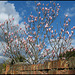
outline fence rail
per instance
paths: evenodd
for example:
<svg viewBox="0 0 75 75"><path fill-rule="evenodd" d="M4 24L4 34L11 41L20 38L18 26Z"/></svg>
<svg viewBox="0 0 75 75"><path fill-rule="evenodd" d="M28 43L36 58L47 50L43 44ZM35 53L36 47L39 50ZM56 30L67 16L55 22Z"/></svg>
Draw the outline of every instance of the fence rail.
<svg viewBox="0 0 75 75"><path fill-rule="evenodd" d="M21 64L15 64L13 65L13 68L11 68L9 66L6 68L6 74L75 74L75 57L74 58L71 58L71 60L55 60L56 61L46 62L44 64L23 65L23 64L21 65ZM74 59L72 60L72 59ZM9 67L9 68L8 67ZM8 69L8 70L7 70Z"/></svg>

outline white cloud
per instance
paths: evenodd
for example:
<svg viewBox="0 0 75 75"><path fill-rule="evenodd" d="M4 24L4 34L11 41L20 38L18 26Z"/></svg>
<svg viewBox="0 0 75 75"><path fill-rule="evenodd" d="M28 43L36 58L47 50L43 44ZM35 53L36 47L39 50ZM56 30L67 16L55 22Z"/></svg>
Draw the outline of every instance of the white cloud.
<svg viewBox="0 0 75 75"><path fill-rule="evenodd" d="M75 15L75 6L72 7L67 9L65 13L63 14L66 15L66 14L70 17L74 17Z"/></svg>
<svg viewBox="0 0 75 75"><path fill-rule="evenodd" d="M71 11L74 11L75 9L75 7L73 7L72 6Z"/></svg>
<svg viewBox="0 0 75 75"><path fill-rule="evenodd" d="M31 2L27 1L26 2L27 7L30 7L30 3Z"/></svg>
<svg viewBox="0 0 75 75"><path fill-rule="evenodd" d="M33 6L33 10L36 10L36 8L37 7Z"/></svg>
<svg viewBox="0 0 75 75"><path fill-rule="evenodd" d="M27 13L26 10L23 10L21 14L23 16Z"/></svg>
<svg viewBox="0 0 75 75"><path fill-rule="evenodd" d="M20 17L18 12L17 12L13 3L12 4L7 2L8 1L4 1L0 2L0 9L1 7L0 12L0 22L4 22L7 18L8 20L8 15L10 15L10 17L14 16L15 20L14 19L14 24L18 24L21 19L21 17Z"/></svg>
<svg viewBox="0 0 75 75"><path fill-rule="evenodd" d="M0 1L0 22L3 23L7 18L8 20L8 14L10 19L13 15L14 19L13 25L19 24L19 22L21 19L20 14L19 16L19 12L17 12L13 3L12 4L7 2L8 1ZM7 59L7 58L3 56L3 51L2 50L3 48L0 41L0 62L1 62L6 59ZM22 25L23 25L23 23L21 23ZM4 44L6 43L4 42L3 42ZM24 11L25 13L25 10ZM20 24L20 26L21 26L21 25ZM0 30L0 32L1 32L1 31ZM23 27L23 26L22 26L22 27Z"/></svg>
<svg viewBox="0 0 75 75"><path fill-rule="evenodd" d="M70 17L74 17L75 15L75 13L70 13L68 12L63 15L68 15Z"/></svg>
<svg viewBox="0 0 75 75"><path fill-rule="evenodd" d="M0 63L1 63L9 58L2 56L0 56Z"/></svg>
<svg viewBox="0 0 75 75"><path fill-rule="evenodd" d="M0 42L0 63L1 63L9 58L6 58L8 57L3 56L3 49L4 51L2 44L1 43L5 44L3 45L6 46L6 43L4 42Z"/></svg>
<svg viewBox="0 0 75 75"><path fill-rule="evenodd" d="M75 39L73 40L72 41L72 45L75 49Z"/></svg>
<svg viewBox="0 0 75 75"><path fill-rule="evenodd" d="M26 6L33 9L33 11L35 11L35 7L36 9L35 5L31 5L32 2L30 1L26 1Z"/></svg>

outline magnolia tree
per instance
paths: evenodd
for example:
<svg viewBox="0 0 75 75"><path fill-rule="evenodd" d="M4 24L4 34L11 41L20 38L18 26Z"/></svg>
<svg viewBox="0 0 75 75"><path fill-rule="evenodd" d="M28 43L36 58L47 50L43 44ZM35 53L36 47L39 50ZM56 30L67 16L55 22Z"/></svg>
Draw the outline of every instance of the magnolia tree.
<svg viewBox="0 0 75 75"><path fill-rule="evenodd" d="M16 57L20 57L18 56L22 55L20 56L24 57L24 61L27 63L32 64L36 64L41 63L47 60L50 60L51 61L55 59L59 59L59 55L65 53L67 53L65 52L72 48L71 42L74 38L73 39L74 35L74 31L75 27L74 25L73 28L70 29L69 27L70 25L70 21L71 21L69 17L68 19L68 15L65 15L64 22L65 23L61 24L61 28L59 30L58 27L59 27L58 24L56 29L54 29L54 25L51 24L55 21L56 17L58 17L58 12L59 14L60 7L59 3L52 2L50 1L51 2L45 5L43 4L45 3L42 3L38 2L40 3L35 2L36 6L36 13L37 13L35 17L31 11L31 13L27 20L25 18L24 25L26 27L22 28L18 28L20 27L17 25L17 29L15 28L16 26L12 26L11 19L10 19L9 18L9 22L7 21L1 24L0 23L0 28L1 28L3 32L2 33L0 36L6 43L6 46L2 44L4 46L5 46L3 51L4 51L3 55L9 56L11 58L16 62ZM13 18L12 18L13 21L15 19ZM51 7L48 6L52 5L51 6ZM9 24L10 21L11 24ZM5 28L3 27L6 26Z"/></svg>
<svg viewBox="0 0 75 75"><path fill-rule="evenodd" d="M14 60L18 57L21 57L21 55L19 51L21 47L21 44L20 46L18 45L22 42L19 41L21 41L21 37L20 37L23 33L22 34L22 29L23 28L19 27L19 24L15 25L14 25L13 21L14 23L14 18L13 15L10 19L8 16L8 21L6 18L5 22L1 23L0 24L0 41L2 46L1 47L2 52L3 50L3 55L8 57L15 61L15 62L19 60Z"/></svg>

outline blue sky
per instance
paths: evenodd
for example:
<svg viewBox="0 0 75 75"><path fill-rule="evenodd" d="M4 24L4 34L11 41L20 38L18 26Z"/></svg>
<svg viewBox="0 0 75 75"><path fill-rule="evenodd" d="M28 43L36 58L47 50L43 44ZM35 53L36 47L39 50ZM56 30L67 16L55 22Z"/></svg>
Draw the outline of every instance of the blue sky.
<svg viewBox="0 0 75 75"><path fill-rule="evenodd" d="M56 1L56 3L59 3L61 7L60 10L59 15L56 19L54 23L54 24L58 23L59 25L60 19L61 16L61 22L63 25L64 21L63 21L66 13L67 15L68 13L68 17L71 19L71 23L70 24L72 28L75 24L74 20L75 22L74 18L75 20L75 1ZM26 16L26 19L30 14L32 11L33 15L36 15L35 4L35 2L33 1L8 1L9 3L14 4L16 12L18 12L20 17L21 17L21 20L19 22L20 24L23 20L24 22L24 16ZM39 1L42 3L47 4L45 3L50 3L50 1ZM56 25L53 26L56 28ZM39 2L38 0L37 2ZM60 28L60 27L59 26L59 28Z"/></svg>
<svg viewBox="0 0 75 75"><path fill-rule="evenodd" d="M23 18L25 16L29 16L30 12L33 12L34 15L36 13L35 8L35 2L33 1L8 1L9 3L13 3L17 12L19 12L19 15ZM71 18L71 22L73 26L74 24L75 10L75 1L56 1L56 3L59 3L61 7L60 9L59 18L61 16L63 20L64 18L64 16L63 15L67 13L69 13L69 15L67 15ZM40 1L41 3L49 3L51 1ZM39 1L38 1L38 2L39 2Z"/></svg>
<svg viewBox="0 0 75 75"><path fill-rule="evenodd" d="M1 7L0 12L0 22L2 22L6 19L7 19L8 14L13 15L15 17L15 21L14 24L18 24L18 23L22 26L24 20L24 16L26 16L26 19L30 14L32 11L33 15L37 16L36 15L35 6L35 2L33 1L0 1L0 9ZM64 23L63 21L66 13L67 15L68 13L68 16L71 20L71 24L70 22L71 27L75 26L75 1L56 1L57 4L58 2L60 6L61 6L59 14L59 16L58 16L53 24L54 24L54 28L56 28L56 23L59 23L60 21L60 16L61 18L61 22ZM46 3L50 3L50 1L42 1L40 2L45 4ZM0 56L1 54L0 60L4 59L3 58L2 55L2 51L0 51ZM75 44L73 41L73 46Z"/></svg>

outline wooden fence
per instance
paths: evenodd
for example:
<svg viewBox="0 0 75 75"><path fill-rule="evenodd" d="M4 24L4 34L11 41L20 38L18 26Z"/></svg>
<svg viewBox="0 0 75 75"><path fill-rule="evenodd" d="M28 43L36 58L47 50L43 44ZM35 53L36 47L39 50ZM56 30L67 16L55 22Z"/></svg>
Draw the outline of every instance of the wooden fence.
<svg viewBox="0 0 75 75"><path fill-rule="evenodd" d="M11 68L10 65L7 65L5 74L75 74L75 58L71 58L69 61L65 60L57 60L49 62L45 62L44 64L35 64L31 65L19 64L14 64Z"/></svg>

